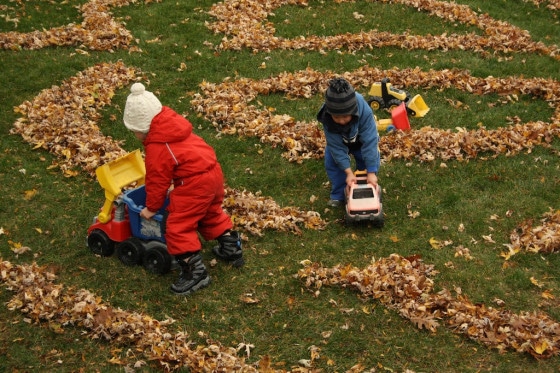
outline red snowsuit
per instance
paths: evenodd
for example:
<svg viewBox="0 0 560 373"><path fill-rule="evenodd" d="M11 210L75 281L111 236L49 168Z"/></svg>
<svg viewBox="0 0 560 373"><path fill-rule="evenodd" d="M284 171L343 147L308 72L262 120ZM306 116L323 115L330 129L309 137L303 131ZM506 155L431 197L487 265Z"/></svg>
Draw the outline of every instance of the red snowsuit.
<svg viewBox="0 0 560 373"><path fill-rule="evenodd" d="M158 211L164 204L169 188L173 183L174 187L169 194L168 214L165 235L168 251L172 256L201 250L201 243L198 237L197 230L205 240L215 239L233 227L232 221L222 208L224 193L224 180L222 171L213 148L192 132L192 123L168 107L164 106L161 112L152 119L149 131L144 141L146 170L146 207L151 211Z"/></svg>

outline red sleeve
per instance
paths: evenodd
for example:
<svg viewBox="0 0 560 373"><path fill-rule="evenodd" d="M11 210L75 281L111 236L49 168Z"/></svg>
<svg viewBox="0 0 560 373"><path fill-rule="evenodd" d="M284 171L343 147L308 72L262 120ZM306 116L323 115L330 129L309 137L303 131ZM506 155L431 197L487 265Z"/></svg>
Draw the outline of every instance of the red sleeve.
<svg viewBox="0 0 560 373"><path fill-rule="evenodd" d="M165 144L161 143L154 143L146 146L145 150L146 178L146 207L151 211L156 212L164 205L168 190L172 182L174 167L175 169L175 161L171 156Z"/></svg>

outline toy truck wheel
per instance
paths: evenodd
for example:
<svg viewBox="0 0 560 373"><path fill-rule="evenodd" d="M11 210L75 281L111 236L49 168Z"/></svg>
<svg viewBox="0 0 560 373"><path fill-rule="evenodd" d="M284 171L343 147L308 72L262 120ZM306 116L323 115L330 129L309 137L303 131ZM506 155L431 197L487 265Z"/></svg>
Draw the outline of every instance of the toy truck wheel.
<svg viewBox="0 0 560 373"><path fill-rule="evenodd" d="M106 233L98 229L94 229L89 235L87 239L87 243L89 248L94 254L103 256L107 257L113 255L115 248L115 243L108 237Z"/></svg>
<svg viewBox="0 0 560 373"><path fill-rule="evenodd" d="M383 107L384 105L383 99L380 97L370 97L369 100L369 104L371 108L375 111L376 111Z"/></svg>
<svg viewBox="0 0 560 373"><path fill-rule="evenodd" d="M384 218L383 213L381 210L381 214L373 223L373 225L378 228L380 228L384 227Z"/></svg>
<svg viewBox="0 0 560 373"><path fill-rule="evenodd" d="M147 246L145 252L143 260L143 265L146 270L152 273L157 274L164 274L170 271L172 262L171 256L169 254L165 245L156 243L151 241Z"/></svg>
<svg viewBox="0 0 560 373"><path fill-rule="evenodd" d="M132 237L122 242L117 245L117 255L120 261L124 264L128 266L133 266L142 264L145 252L145 247L143 242L140 239Z"/></svg>
<svg viewBox="0 0 560 373"><path fill-rule="evenodd" d="M345 213L345 217L344 221L347 226L351 225L355 222L354 221L351 216L347 213Z"/></svg>
<svg viewBox="0 0 560 373"><path fill-rule="evenodd" d="M403 102L397 99L390 99L387 104L387 110L390 112L397 108Z"/></svg>

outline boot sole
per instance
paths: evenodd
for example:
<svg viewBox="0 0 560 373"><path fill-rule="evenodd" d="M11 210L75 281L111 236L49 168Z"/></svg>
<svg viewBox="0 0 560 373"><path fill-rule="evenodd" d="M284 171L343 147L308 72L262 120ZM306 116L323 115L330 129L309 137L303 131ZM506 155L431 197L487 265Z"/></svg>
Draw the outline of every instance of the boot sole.
<svg viewBox="0 0 560 373"><path fill-rule="evenodd" d="M190 288L188 290L181 292L176 291L173 287L171 287L171 291L176 295L180 295L185 296L183 295L188 295L196 291L206 287L211 284L211 279L210 277L206 277L206 278L200 281Z"/></svg>

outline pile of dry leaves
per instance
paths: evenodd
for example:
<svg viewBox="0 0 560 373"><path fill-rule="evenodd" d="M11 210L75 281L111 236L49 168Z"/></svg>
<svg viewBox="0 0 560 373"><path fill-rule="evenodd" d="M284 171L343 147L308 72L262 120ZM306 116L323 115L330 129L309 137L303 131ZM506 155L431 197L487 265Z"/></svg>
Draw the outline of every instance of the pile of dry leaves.
<svg viewBox="0 0 560 373"><path fill-rule="evenodd" d="M307 229L319 230L325 228L326 222L320 218L320 214L314 211L303 211L295 207L281 207L273 200L263 196L259 193L252 193L245 190L238 190L227 187L226 190L226 196L224 200L224 207L230 215L235 226L244 230L254 235L262 236L264 231L268 229L291 232L301 234L300 225Z"/></svg>
<svg viewBox="0 0 560 373"><path fill-rule="evenodd" d="M133 38L128 29L114 19L108 9L115 6L119 7L128 5L137 1L121 0L92 0L78 7L84 19L82 23L78 25L73 23L67 25L46 30L39 30L28 33L12 32L0 33L0 49L18 50L23 49L35 50L51 46L80 46L91 50L110 51L128 48Z"/></svg>
<svg viewBox="0 0 560 373"><path fill-rule="evenodd" d="M194 109L223 133L257 137L264 143L270 144L274 147L279 146L287 150L282 155L289 160L300 163L305 159L322 157L325 144L324 136L317 122L300 122L288 115L275 114L273 109L266 107L258 108L251 103L260 95L266 95L276 93L284 93L290 98L308 98L317 93L325 83L325 74L309 69L301 72L291 73L286 72L274 77L258 81L246 78L242 78L234 81L226 81L220 84L204 82L200 85L202 92L195 94L191 103Z"/></svg>
<svg viewBox="0 0 560 373"><path fill-rule="evenodd" d="M275 372L268 357L264 357L254 365L247 364L244 357L237 355L242 348L224 347L218 342L208 340L206 345L198 345L184 332L171 333L167 327L175 321L171 319L159 321L147 315L115 308L103 302L101 298L84 289L75 291L55 283L56 276L45 268L35 265L14 265L7 261L0 261L0 278L7 288L15 293L7 305L10 310L18 310L26 315L29 322L37 323L42 322L48 324L51 330L60 333L68 326L85 328L92 339L102 339L138 352L142 352L144 360L136 360L135 353L128 357L113 356L111 363L139 368L148 361L155 361L166 371L172 371L187 366L190 372ZM296 367L292 372L311 372L309 369Z"/></svg>
<svg viewBox="0 0 560 373"><path fill-rule="evenodd" d="M392 46L410 50L417 49L431 50L438 49L447 50L452 49L473 51L486 54L491 50L502 53L521 52L536 53L560 59L559 47L533 41L529 33L504 21L496 20L485 14L479 14L466 5L462 5L452 2L429 0L381 0L381 2L398 3L412 7L449 21L476 27L483 31L483 36L473 32L467 34L413 35L408 33L398 34L375 30L365 31L355 34L348 33L331 36L302 35L292 39L275 36L275 27L267 18L272 15L274 10L287 4L303 6L308 5L306 0L274 0L265 2L228 0L213 5L209 13L218 20L207 25L212 32L225 34L217 48L237 50L248 47L254 51L270 51L276 49L301 49L322 51L345 48L351 51L365 49L371 49ZM338 0L339 4L352 0Z"/></svg>
<svg viewBox="0 0 560 373"><path fill-rule="evenodd" d="M404 132L399 130L380 139L381 156L388 161L394 158L415 159L422 161L431 161L437 158L446 160L453 159L461 160L475 158L481 153L512 155L539 145L546 146L560 133L560 82L551 79L537 78L497 78L493 77L481 78L471 76L466 70L434 70L424 71L418 68L382 70L377 68L365 66L354 71L341 74L357 87L367 87L387 76L396 86L430 89L456 88L473 94L530 95L545 100L556 108L550 122L532 122L523 124L516 118L511 118L513 124L494 130L483 128L468 131L462 128L452 131L429 127ZM195 95L191 105L223 133L258 137L262 142L287 149L282 155L290 161L299 163L306 159L323 157L325 142L324 135L316 121L309 122L297 121L287 114L276 114L272 108L258 107L253 103L259 95L282 93L289 98L308 98L323 91L329 78L336 74L329 71L322 73L310 68L293 73L285 73L262 80L243 78L233 81L227 80L219 84L204 82L200 85L202 92Z"/></svg>
<svg viewBox="0 0 560 373"><path fill-rule="evenodd" d="M560 10L560 0L523 0L526 2L531 2L538 7L542 4L544 3L546 4L546 8L553 10Z"/></svg>
<svg viewBox="0 0 560 373"><path fill-rule="evenodd" d="M116 141L102 133L97 124L101 117L99 110L110 103L115 91L122 88L137 76L133 68L126 67L122 62L100 64L87 69L57 86L44 90L31 101L26 101L14 109L23 116L15 122L11 133L20 135L35 148L44 149L56 155L60 161L57 165L68 177L76 174L75 167L79 167L92 175L97 167L127 153L120 146L121 142Z"/></svg>
<svg viewBox="0 0 560 373"><path fill-rule="evenodd" d="M463 334L472 339L503 352L510 350L527 353L537 358L548 358L559 354L560 348L560 324L545 314L537 312L532 313L524 312L517 314L505 309L497 309L480 304L474 304L456 288L457 296L453 296L450 291L445 289L437 293L433 293L433 281L432 276L436 274L432 266L424 264L419 257L405 258L395 254L374 262L362 269L348 265L339 265L332 268L325 268L316 263L304 262L304 268L298 272L298 277L304 281L306 286L318 296L322 286L336 285L354 289L360 292L363 297L377 300L386 306L395 310L404 317L409 319L420 328L436 332L441 321L455 333Z"/></svg>
<svg viewBox="0 0 560 373"><path fill-rule="evenodd" d="M535 253L552 253L560 251L560 210L552 210L552 209L544 214L540 221L540 225L534 225L534 221L531 219L526 220L519 224L517 228L511 233L510 238L511 244L506 245L510 252L501 255L504 256L508 254L507 258L521 251L525 251Z"/></svg>

